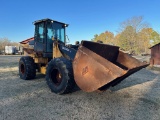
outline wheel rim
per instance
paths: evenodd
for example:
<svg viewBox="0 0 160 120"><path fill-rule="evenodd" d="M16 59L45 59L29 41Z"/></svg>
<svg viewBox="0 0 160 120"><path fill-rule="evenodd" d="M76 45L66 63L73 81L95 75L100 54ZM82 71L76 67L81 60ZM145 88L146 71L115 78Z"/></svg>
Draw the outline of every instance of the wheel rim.
<svg viewBox="0 0 160 120"><path fill-rule="evenodd" d="M58 69L53 69L51 72L50 76L50 80L53 81L51 82L57 86L59 86L60 85L62 81L62 77Z"/></svg>
<svg viewBox="0 0 160 120"><path fill-rule="evenodd" d="M24 64L21 64L20 67L20 71L23 75L25 72L25 68Z"/></svg>

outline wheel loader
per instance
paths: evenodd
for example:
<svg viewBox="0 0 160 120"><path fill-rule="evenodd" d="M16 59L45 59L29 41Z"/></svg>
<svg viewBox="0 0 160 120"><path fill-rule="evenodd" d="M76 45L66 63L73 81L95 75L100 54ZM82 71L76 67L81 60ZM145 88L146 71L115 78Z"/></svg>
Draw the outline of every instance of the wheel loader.
<svg viewBox="0 0 160 120"><path fill-rule="evenodd" d="M119 50L119 47L101 43L82 40L80 44L78 41L75 45L67 44L66 31L67 24L50 19L49 18L40 20L34 22L35 27L34 40L31 48L29 43L29 45L24 45L25 56L22 56L19 61L19 75L21 79L27 80L34 79L36 75L36 72L41 72L39 73L45 74L45 77L47 84L51 90L53 92L57 94L63 94L71 92L76 84L81 89L87 92L91 92L97 90L105 90L111 87L116 85L130 75L149 65L142 62Z"/></svg>

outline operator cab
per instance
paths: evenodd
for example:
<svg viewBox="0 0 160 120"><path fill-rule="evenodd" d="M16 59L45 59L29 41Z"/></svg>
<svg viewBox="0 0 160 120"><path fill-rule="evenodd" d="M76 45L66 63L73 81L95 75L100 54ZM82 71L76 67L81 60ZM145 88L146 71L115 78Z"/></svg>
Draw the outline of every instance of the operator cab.
<svg viewBox="0 0 160 120"><path fill-rule="evenodd" d="M44 19L40 20L34 22L35 27L34 42L34 51L35 51L42 54L44 58L45 57L52 57L53 47L53 40L58 40L65 44L66 43L66 39L65 28L69 25L61 22L60 22L52 20L47 18L48 19Z"/></svg>

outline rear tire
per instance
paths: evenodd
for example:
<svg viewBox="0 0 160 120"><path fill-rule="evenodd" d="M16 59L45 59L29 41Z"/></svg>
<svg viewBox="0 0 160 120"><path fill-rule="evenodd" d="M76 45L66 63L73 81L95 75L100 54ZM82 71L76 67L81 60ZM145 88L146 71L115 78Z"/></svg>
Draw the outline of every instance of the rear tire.
<svg viewBox="0 0 160 120"><path fill-rule="evenodd" d="M21 79L27 80L34 79L36 75L36 69L34 61L32 57L28 56L24 56L20 58L19 65L19 75Z"/></svg>
<svg viewBox="0 0 160 120"><path fill-rule="evenodd" d="M48 85L52 92L56 93L57 94L65 94L71 92L75 85L75 82L73 78L73 73L72 62L68 60L65 58L56 58L52 60L51 60L48 65L46 72L46 80Z"/></svg>

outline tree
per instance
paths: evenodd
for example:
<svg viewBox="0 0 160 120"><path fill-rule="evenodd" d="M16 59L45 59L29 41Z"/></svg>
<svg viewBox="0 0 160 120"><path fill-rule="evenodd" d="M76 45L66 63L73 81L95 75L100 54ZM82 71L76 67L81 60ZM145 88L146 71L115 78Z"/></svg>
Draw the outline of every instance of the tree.
<svg viewBox="0 0 160 120"><path fill-rule="evenodd" d="M112 32L108 31L104 32L99 35L97 35L97 34L93 36L95 37L91 40L96 42L100 40L101 41L104 43L108 44L112 44L113 46L114 42L114 34Z"/></svg>
<svg viewBox="0 0 160 120"><path fill-rule="evenodd" d="M106 38L106 43L109 44L114 45L115 44L114 41L114 34L112 32L108 31L105 32Z"/></svg>
<svg viewBox="0 0 160 120"><path fill-rule="evenodd" d="M138 33L137 37L138 36L137 40L138 39L137 43L138 41L137 48L138 46L138 51L141 53L146 53L150 50L148 49L151 45L150 43L151 37L151 33L152 35L153 29L151 28L144 28Z"/></svg>
<svg viewBox="0 0 160 120"><path fill-rule="evenodd" d="M119 32L121 32L125 30L127 28L125 27L132 26L135 31L138 32L142 30L144 28L148 28L149 26L149 24L143 21L143 17L141 16L135 16L131 18L121 23L120 22Z"/></svg>
<svg viewBox="0 0 160 120"><path fill-rule="evenodd" d="M0 51L3 51L5 48L5 46L17 46L18 48L18 43L16 42L11 42L8 38L4 37L5 38L0 38Z"/></svg>
<svg viewBox="0 0 160 120"><path fill-rule="evenodd" d="M139 54L144 53L149 53L149 49L148 48L155 44L160 43L160 34L159 34L152 28L149 27L149 24L143 21L143 17L141 16L137 16L139 17L132 17L132 18L125 21L121 23L120 24L119 30L117 34L115 36L112 32L108 31L102 33L98 35L97 33L92 40L95 41L101 40L104 43L108 44L115 45L119 46L122 50L127 51L131 53Z"/></svg>
<svg viewBox="0 0 160 120"><path fill-rule="evenodd" d="M98 36L98 34L95 34L93 39L90 40L92 41L96 41L96 40Z"/></svg>
<svg viewBox="0 0 160 120"><path fill-rule="evenodd" d="M151 34L151 37L150 38L152 43L150 44L154 45L158 43L160 43L160 34L157 33L157 32L153 30Z"/></svg>
<svg viewBox="0 0 160 120"><path fill-rule="evenodd" d="M135 29L131 26L127 26L124 31L120 34L119 40L120 42L119 41L119 46L124 50L131 52L135 52L136 40L136 33Z"/></svg>
<svg viewBox="0 0 160 120"><path fill-rule="evenodd" d="M4 49L6 45L10 45L10 41L11 42L8 38L0 38L0 50L4 50Z"/></svg>
<svg viewBox="0 0 160 120"><path fill-rule="evenodd" d="M142 47L140 43L143 42L138 38L142 38L138 36L143 34L139 34L139 31L140 33L143 29L148 28L149 25L147 23L143 22L143 17L141 16L137 17L132 17L132 18L125 21L120 24L120 26L119 30L120 30L118 34L120 34L120 36L117 43L118 43L118 44L122 49L130 52L135 52L133 53L139 54L141 52L140 48Z"/></svg>

